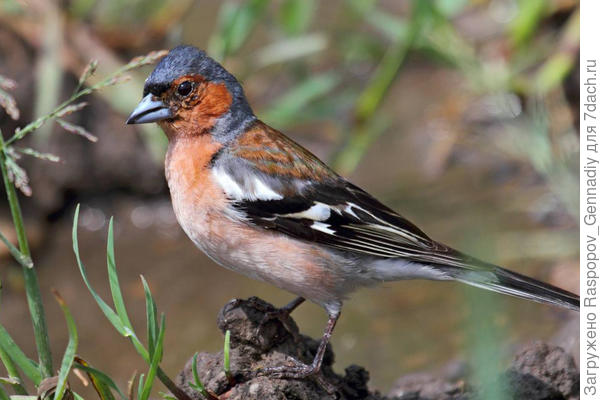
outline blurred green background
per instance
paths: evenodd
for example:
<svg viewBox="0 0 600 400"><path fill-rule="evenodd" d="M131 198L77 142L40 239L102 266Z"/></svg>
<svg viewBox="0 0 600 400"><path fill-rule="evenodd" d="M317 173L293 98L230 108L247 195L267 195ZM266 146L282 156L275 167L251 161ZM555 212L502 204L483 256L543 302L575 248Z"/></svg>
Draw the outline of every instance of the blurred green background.
<svg viewBox="0 0 600 400"><path fill-rule="evenodd" d="M22 113L18 122L0 111L0 129L5 133L52 109L72 91L82 70L91 59L98 59L99 78L136 55L185 43L205 49L241 80L257 116L310 149L341 173L423 228L431 237L485 259L578 292L578 80L579 12L576 0L450 0L420 1L330 0L166 1L86 0L0 0L0 74L19 83L14 95ZM153 290L159 309L168 314L163 368L174 376L195 351L216 351L223 343L214 321L219 308L230 298L258 295L280 306L293 297L268 285L255 282L214 265L186 238L174 219L162 170L165 139L155 126L131 127L123 123L140 98L149 67L128 82L103 91L90 100L90 106L71 118L100 139L95 145L47 126L27 139L32 147L60 155L62 163L50 165L40 160L23 160L34 194L23 201L46 306L54 349L64 349L68 336L58 307L50 299L50 287L59 289L73 313L81 335L79 354L124 385L134 369L144 369L133 349L108 325L84 287L71 251L70 226L75 203L82 203L80 246L92 280L106 295L105 236L109 216L115 215L117 262L135 325L143 329L144 294L138 276L143 273ZM469 290L457 284L411 281L358 292L347 304L332 340L339 370L354 362L370 370L372 386L384 391L402 374L439 368L464 360L487 359L492 366L504 366L514 348L534 339L557 340L578 357L577 326L569 313L545 306ZM29 354L35 352L20 271L8 255L0 252L0 270L3 286L0 320ZM305 305L293 314L303 332L320 337L327 316L315 305ZM9 210L0 207L0 231L10 233ZM565 326L574 329L560 337Z"/></svg>

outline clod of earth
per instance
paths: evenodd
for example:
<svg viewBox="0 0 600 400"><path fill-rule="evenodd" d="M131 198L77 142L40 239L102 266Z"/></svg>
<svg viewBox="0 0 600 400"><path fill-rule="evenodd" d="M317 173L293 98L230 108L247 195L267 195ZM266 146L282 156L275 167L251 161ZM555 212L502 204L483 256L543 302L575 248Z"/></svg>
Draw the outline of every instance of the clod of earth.
<svg viewBox="0 0 600 400"><path fill-rule="evenodd" d="M259 374L262 367L285 364L292 357L307 363L311 362L318 347L318 341L299 333L298 327L291 317L269 318L269 313L276 311L275 307L255 297L245 300L232 300L220 311L217 322L218 327L222 332L231 331L231 347L230 356L232 380L225 376L223 351L216 353L200 353L197 358L197 369L200 380L218 399L237 400L307 399L388 400L469 400L485 394L485 389L468 385L465 377L449 379L426 373L409 375L398 379L387 397L368 387L369 373L362 367L352 365L346 368L343 376L333 372L334 353L329 345L324 359L322 371L316 377L299 380L275 379ZM559 347L541 343L535 343L520 352L506 372L497 378L504 383L510 399L544 400L575 399L579 388L579 373L572 357ZM194 399L205 399L202 395L190 386L194 381L191 358L177 377L177 383ZM335 394L328 393L328 389L335 388Z"/></svg>

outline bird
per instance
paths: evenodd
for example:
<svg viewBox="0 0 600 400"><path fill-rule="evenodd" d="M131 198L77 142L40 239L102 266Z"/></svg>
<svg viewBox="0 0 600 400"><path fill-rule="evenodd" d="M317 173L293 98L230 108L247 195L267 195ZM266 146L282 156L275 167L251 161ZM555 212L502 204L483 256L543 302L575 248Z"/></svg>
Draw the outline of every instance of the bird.
<svg viewBox="0 0 600 400"><path fill-rule="evenodd" d="M183 45L174 48L160 61L145 81L142 99L127 119L126 124L158 123L169 140L165 160L165 173L175 215L181 227L196 246L218 264L248 277L269 283L297 295L296 299L277 311L286 316L306 300L322 306L328 314L328 321L312 363L307 364L295 359L284 365L265 367L262 373L280 378L302 379L319 373L327 345L340 315L343 303L354 290L386 282L413 279L455 281L504 294L579 311L579 296L562 289L470 256L432 239L414 224L338 174L309 151L282 133L258 119L252 110L239 81L220 64L195 46Z"/></svg>

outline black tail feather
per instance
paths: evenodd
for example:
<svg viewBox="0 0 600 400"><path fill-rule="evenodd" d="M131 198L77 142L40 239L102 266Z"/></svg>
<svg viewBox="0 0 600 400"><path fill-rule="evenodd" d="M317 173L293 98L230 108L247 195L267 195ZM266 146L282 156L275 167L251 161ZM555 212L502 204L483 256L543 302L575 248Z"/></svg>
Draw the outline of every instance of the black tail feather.
<svg viewBox="0 0 600 400"><path fill-rule="evenodd" d="M578 295L572 293L549 284L540 281L500 267L485 264L486 269L476 270L455 270L454 278L457 280L473 286L509 295L542 303L560 306L579 312L580 304L580 299Z"/></svg>

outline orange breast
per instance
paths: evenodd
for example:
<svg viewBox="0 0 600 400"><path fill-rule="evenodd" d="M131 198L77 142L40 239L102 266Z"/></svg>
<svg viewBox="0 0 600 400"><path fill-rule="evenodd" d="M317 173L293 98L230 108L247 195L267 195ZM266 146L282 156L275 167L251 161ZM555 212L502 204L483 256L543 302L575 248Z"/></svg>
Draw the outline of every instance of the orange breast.
<svg viewBox="0 0 600 400"><path fill-rule="evenodd" d="M222 188L216 183L208 166L213 155L220 149L221 145L211 139L210 135L202 135L191 138L178 138L170 142L166 160L166 174L172 198L173 207L178 220L183 229L196 245L215 261L225 267L253 278L265 281L324 305L338 301L341 295L336 288L343 287L343 277L337 273L336 265L340 261L332 260L328 252L310 243L305 243L276 232L271 232L252 227L232 216L232 211Z"/></svg>
<svg viewBox="0 0 600 400"><path fill-rule="evenodd" d="M225 195L212 179L208 166L213 155L223 146L212 139L211 135L200 135L193 137L187 137L173 138L170 142L165 162L165 171L176 213L181 213L177 216L193 218L192 209L200 210L221 209L226 205ZM179 222L183 224L184 220Z"/></svg>

